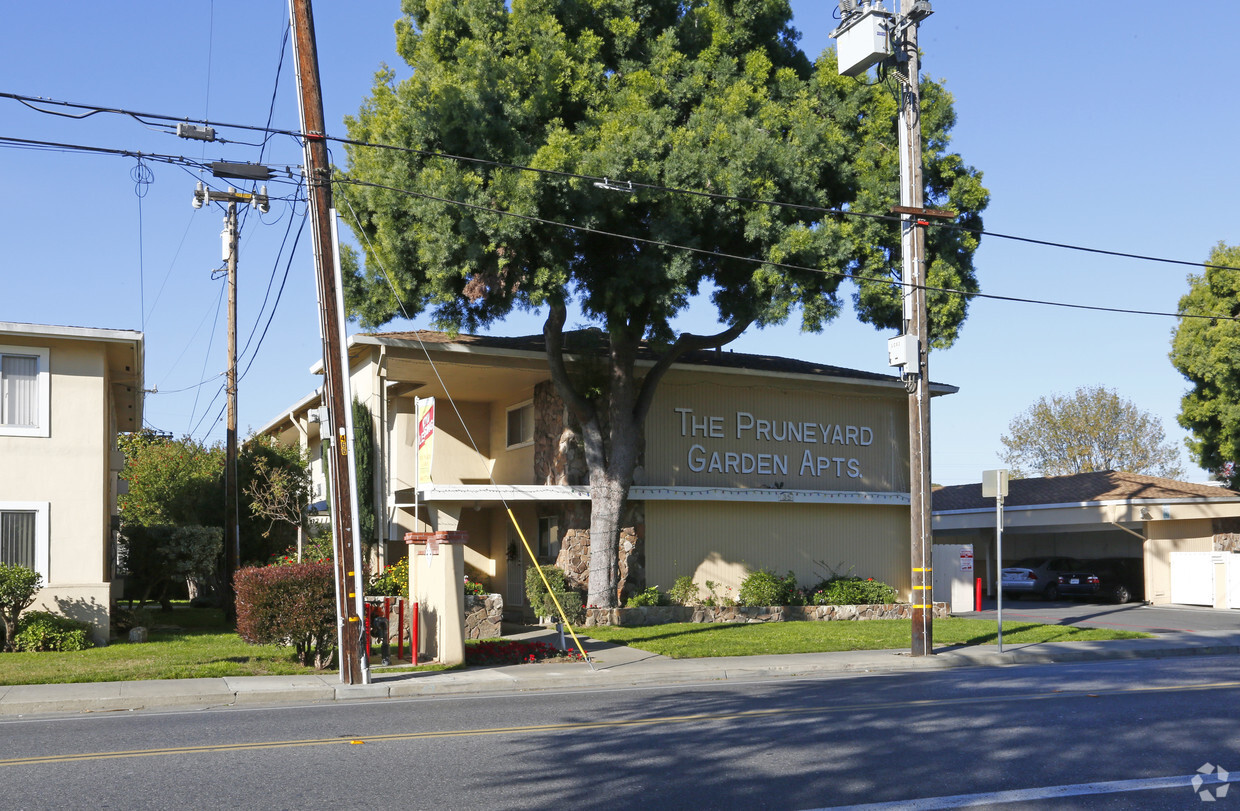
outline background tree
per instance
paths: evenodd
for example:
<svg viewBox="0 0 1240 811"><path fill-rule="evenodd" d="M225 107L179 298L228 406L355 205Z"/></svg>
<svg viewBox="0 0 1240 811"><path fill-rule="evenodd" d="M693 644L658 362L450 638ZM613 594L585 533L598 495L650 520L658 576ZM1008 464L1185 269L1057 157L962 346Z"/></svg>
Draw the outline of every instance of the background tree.
<svg viewBox="0 0 1240 811"><path fill-rule="evenodd" d="M1160 420L1104 386L1079 387L1072 396L1056 395L1040 398L1024 413L1013 419L1001 440L1006 450L1001 456L1015 477L1064 475L1111 470L1173 478L1183 477L1177 444L1167 440Z"/></svg>
<svg viewBox="0 0 1240 811"><path fill-rule="evenodd" d="M352 402L353 416L353 446L358 506L359 535L367 552L365 559L369 561L369 553L376 543L376 493L374 457L375 440L372 416L369 408L355 397Z"/></svg>
<svg viewBox="0 0 1240 811"><path fill-rule="evenodd" d="M1206 267L1201 274L1189 274L1189 292L1179 302L1180 314L1197 316L1226 316L1222 318L1183 318L1173 334L1170 357L1173 365L1193 386L1182 398L1178 423L1191 433L1189 448L1196 462L1234 489L1240 478L1235 469L1240 457L1240 323L1233 319L1240 315L1240 273L1226 268L1240 267L1240 248L1220 243L1212 250L1207 264L1225 267Z"/></svg>
<svg viewBox="0 0 1240 811"><path fill-rule="evenodd" d="M349 308L368 327L429 310L439 328L471 330L494 323L515 309L547 308L544 333L552 380L580 429L589 471L591 501L589 603L615 606L620 524L640 447L641 428L656 387L672 363L691 350L722 346L750 326L781 323L799 308L803 328L817 331L839 314L842 274L863 274L854 302L860 318L881 328L900 328L899 226L824 213L823 208L885 213L899 199L896 106L889 89L838 76L832 50L813 65L799 49L787 0L594 0L463 0L447 3L406 0L396 47L414 73L399 84L384 70L357 117L346 120L352 139L404 148L348 147L348 171L336 180L365 252L365 266L345 276ZM978 174L946 149L954 115L947 92L925 80L922 109L927 206L955 208L965 227L978 227L988 197ZM970 231L944 228L930 231L928 284L968 293L977 289L971 258L978 242ZM571 306L602 331L606 374L601 386L578 378L562 332ZM949 346L967 312L967 294L931 293L929 304L934 345ZM671 321L701 295L713 302L721 326L711 335L678 334ZM631 192L599 189L592 180L605 177L635 184ZM640 375L635 366L641 348L653 350L657 363ZM479 160L452 160L440 152Z"/></svg>
<svg viewBox="0 0 1240 811"><path fill-rule="evenodd" d="M128 492L118 498L123 546L132 545L133 549L122 549L122 559L127 562L129 596L156 597L165 605L181 591L180 583L188 572L192 597L201 589L208 595L214 588L213 578L197 564L203 549L214 548L198 530L222 527L224 515L223 471L226 457L221 445L208 446L191 438L173 439L148 430L122 435L117 442L127 458L121 475L128 483ZM239 527L242 561L266 562L272 555L296 543L296 525L273 523L263 510L280 496L270 490L275 486L289 487L294 498L305 499L310 487L299 448L284 446L267 437L252 437L241 446L238 456L238 492L245 494L241 505ZM177 530L193 530L188 536Z"/></svg>
<svg viewBox="0 0 1240 811"><path fill-rule="evenodd" d="M258 533L278 552L290 548L292 544L285 541L289 532L297 534L294 539L300 556L303 533L308 531L310 496L312 486L308 460L299 447L282 444L267 436L252 436L245 443L239 458L239 467L246 474L238 478L245 481L243 492L252 519L267 526ZM264 564L271 555L256 554L253 559Z"/></svg>
<svg viewBox="0 0 1240 811"><path fill-rule="evenodd" d="M188 437L176 440L149 430L120 435L117 443L125 456L125 464L120 476L128 482L128 492L118 497L122 526L184 525L223 526L223 478L224 454L221 447L210 447Z"/></svg>

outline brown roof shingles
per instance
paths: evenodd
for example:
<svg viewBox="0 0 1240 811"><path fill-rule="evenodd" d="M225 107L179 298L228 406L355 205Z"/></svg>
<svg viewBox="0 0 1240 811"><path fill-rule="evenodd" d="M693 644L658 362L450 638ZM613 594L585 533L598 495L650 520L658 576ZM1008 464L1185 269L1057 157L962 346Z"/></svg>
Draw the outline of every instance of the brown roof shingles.
<svg viewBox="0 0 1240 811"><path fill-rule="evenodd" d="M1126 500L1163 500L1193 498L1240 498L1240 492L1216 486L1197 484L1138 474L1114 471L1100 471L1063 476L1009 480L1009 494L1004 499L1004 507L1010 507ZM940 488L932 493L933 512L994 508L995 498L982 498L981 483Z"/></svg>

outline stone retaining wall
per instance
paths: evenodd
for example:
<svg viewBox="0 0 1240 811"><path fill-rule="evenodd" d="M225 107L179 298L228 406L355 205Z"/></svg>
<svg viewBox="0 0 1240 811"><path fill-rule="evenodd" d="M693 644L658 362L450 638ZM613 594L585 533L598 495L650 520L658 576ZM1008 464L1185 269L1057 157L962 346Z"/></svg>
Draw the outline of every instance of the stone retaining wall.
<svg viewBox="0 0 1240 811"><path fill-rule="evenodd" d="M465 595L465 639L491 639L501 636L501 621L503 610L502 596L498 594L489 594L484 597L472 595Z"/></svg>
<svg viewBox="0 0 1240 811"><path fill-rule="evenodd" d="M794 621L849 621L883 619L911 619L911 608L909 604L877 604L873 605L815 606L740 606L718 607L692 606L657 606L633 608L607 609L591 608L586 610L585 626L609 625L634 627L681 622L724 623L752 623ZM935 602L933 606L932 617L945 619L949 614L946 602Z"/></svg>

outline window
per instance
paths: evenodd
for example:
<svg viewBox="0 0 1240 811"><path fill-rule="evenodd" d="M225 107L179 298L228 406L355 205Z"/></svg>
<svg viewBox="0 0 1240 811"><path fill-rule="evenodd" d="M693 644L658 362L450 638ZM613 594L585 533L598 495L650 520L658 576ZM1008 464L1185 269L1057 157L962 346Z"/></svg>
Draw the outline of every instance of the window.
<svg viewBox="0 0 1240 811"><path fill-rule="evenodd" d="M561 545L557 516L548 516L539 518L538 529L538 559L556 559L560 551Z"/></svg>
<svg viewBox="0 0 1240 811"><path fill-rule="evenodd" d="M50 375L48 369L49 350L40 348L0 346L0 435L17 436L49 436L50 409L49 404Z"/></svg>
<svg viewBox="0 0 1240 811"><path fill-rule="evenodd" d="M48 583L48 502L0 502L0 563L25 566L39 572L43 577L44 584Z"/></svg>
<svg viewBox="0 0 1240 811"><path fill-rule="evenodd" d="M509 407L507 411L507 447L512 448L532 444L534 435L534 410L532 400L524 403Z"/></svg>

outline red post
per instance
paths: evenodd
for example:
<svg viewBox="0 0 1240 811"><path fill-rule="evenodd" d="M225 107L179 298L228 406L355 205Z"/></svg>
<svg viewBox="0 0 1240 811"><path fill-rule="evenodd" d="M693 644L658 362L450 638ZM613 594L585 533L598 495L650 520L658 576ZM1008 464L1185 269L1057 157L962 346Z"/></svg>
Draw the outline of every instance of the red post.
<svg viewBox="0 0 1240 811"><path fill-rule="evenodd" d="M975 611L981 611L983 604L983 582L982 578L976 578L975 585Z"/></svg>

